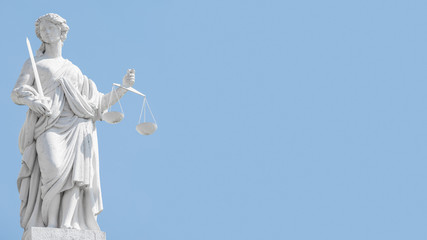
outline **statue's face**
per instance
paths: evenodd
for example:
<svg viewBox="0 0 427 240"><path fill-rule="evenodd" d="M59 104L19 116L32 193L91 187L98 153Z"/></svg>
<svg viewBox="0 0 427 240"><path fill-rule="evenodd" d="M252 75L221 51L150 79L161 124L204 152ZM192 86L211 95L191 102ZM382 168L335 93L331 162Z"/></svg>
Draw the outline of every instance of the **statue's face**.
<svg viewBox="0 0 427 240"><path fill-rule="evenodd" d="M60 27L49 21L42 21L40 24L40 35L44 43L53 43L57 42L61 40L61 31Z"/></svg>

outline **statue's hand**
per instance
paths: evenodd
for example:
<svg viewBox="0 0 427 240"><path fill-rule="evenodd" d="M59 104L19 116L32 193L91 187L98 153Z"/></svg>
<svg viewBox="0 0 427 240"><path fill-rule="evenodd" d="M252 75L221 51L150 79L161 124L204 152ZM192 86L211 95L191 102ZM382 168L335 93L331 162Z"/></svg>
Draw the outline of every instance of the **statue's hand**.
<svg viewBox="0 0 427 240"><path fill-rule="evenodd" d="M49 99L45 98L46 99L36 99L35 101L31 101L29 105L29 108L36 113L36 115L40 116L45 115L49 116L51 113L48 106L49 102Z"/></svg>
<svg viewBox="0 0 427 240"><path fill-rule="evenodd" d="M123 78L122 85L125 87L132 87L134 85L135 81L135 70L133 69L128 69L127 73L126 74Z"/></svg>

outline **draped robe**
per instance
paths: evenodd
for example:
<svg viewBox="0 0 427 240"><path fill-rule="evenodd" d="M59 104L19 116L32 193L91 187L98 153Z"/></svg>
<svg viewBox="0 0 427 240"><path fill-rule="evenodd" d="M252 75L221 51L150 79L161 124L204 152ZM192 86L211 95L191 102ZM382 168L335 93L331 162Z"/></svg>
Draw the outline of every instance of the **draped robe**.
<svg viewBox="0 0 427 240"><path fill-rule="evenodd" d="M27 230L31 227L45 227L48 223L48 209L53 198L59 193L62 206L62 194L75 186L80 186L80 197L72 221L72 225L77 228L91 230L99 230L96 217L103 210L99 173L99 163L97 135L95 121L100 120L101 112L101 101L103 94L97 91L96 85L81 72L79 68L66 59L64 65L48 80L44 79L42 83L44 95L51 100L50 104L51 116L44 116L38 117L31 109L27 113L26 119L19 136L19 148L22 155L22 165L17 182L21 203L20 215L22 227ZM13 89L18 97L27 97L36 94L33 86L23 85ZM61 226L61 218L57 217Z"/></svg>

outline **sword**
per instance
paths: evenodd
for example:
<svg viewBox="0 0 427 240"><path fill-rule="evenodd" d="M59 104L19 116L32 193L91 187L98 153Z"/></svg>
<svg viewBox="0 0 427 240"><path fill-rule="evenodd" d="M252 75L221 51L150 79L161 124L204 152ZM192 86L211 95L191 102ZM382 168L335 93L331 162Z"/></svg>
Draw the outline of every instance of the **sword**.
<svg viewBox="0 0 427 240"><path fill-rule="evenodd" d="M43 91L42 89L40 80L36 65L33 54L32 50L28 37L26 39L27 46L29 53L32 66L34 72L36 87L37 85L38 92L43 99L44 96Z"/></svg>

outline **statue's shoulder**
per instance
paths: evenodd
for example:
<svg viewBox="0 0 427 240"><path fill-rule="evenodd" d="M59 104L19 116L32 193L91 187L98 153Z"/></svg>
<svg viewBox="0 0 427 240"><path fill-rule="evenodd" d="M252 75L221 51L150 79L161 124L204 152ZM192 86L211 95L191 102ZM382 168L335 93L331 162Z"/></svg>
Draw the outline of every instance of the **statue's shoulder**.
<svg viewBox="0 0 427 240"><path fill-rule="evenodd" d="M72 63L69 59L64 59L64 66L67 67L71 67L79 69L78 68L78 67Z"/></svg>
<svg viewBox="0 0 427 240"><path fill-rule="evenodd" d="M28 60L27 58L23 65L23 70L25 70L32 69L32 65L31 60L29 57Z"/></svg>
<svg viewBox="0 0 427 240"><path fill-rule="evenodd" d="M63 69L64 68L68 69L66 70L68 71L77 73L81 74L81 69L80 71L79 67L74 64L69 60L68 59L64 59Z"/></svg>
<svg viewBox="0 0 427 240"><path fill-rule="evenodd" d="M72 82L77 80L78 84L76 85L80 85L84 83L83 82L87 80L87 78L82 72L79 67L74 64L69 60L68 59L64 59L65 61L62 68L63 75L61 76L67 77L65 78Z"/></svg>

